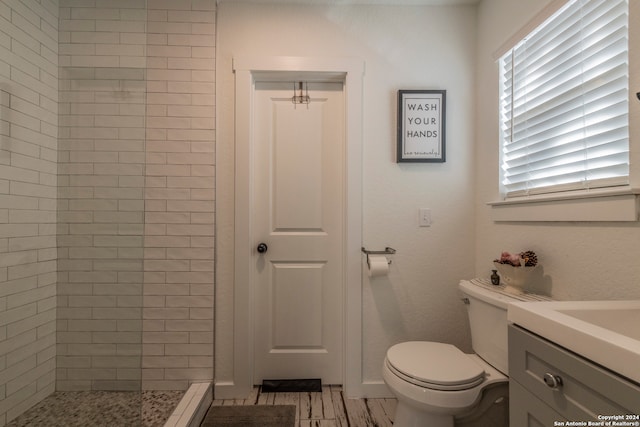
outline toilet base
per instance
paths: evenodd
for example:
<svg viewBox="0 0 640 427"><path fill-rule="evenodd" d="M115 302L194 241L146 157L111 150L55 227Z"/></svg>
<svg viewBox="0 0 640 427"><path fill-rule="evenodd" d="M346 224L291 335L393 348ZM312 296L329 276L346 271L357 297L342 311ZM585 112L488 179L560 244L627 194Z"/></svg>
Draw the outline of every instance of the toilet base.
<svg viewBox="0 0 640 427"><path fill-rule="evenodd" d="M454 415L428 413L420 411L398 400L393 425L396 427L423 427L427 426L432 427L454 427Z"/></svg>

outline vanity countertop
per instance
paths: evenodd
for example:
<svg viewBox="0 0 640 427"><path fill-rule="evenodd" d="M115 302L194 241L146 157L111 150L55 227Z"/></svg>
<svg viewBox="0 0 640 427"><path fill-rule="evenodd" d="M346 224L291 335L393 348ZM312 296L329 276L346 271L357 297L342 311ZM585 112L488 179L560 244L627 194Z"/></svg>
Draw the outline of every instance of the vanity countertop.
<svg viewBox="0 0 640 427"><path fill-rule="evenodd" d="M537 302L516 302L508 305L508 320L532 332L609 369L640 384L640 311L640 299L631 301L559 301Z"/></svg>

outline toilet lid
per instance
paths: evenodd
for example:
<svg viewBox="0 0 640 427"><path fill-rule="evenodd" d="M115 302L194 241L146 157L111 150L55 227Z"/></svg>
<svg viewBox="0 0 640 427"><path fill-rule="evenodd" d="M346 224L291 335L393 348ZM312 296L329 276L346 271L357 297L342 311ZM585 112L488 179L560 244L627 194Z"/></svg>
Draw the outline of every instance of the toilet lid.
<svg viewBox="0 0 640 427"><path fill-rule="evenodd" d="M484 369L470 357L453 345L435 342L405 342L392 346L387 353L387 362L395 373L414 384L429 388L440 390L459 390L471 388L481 383L484 379Z"/></svg>

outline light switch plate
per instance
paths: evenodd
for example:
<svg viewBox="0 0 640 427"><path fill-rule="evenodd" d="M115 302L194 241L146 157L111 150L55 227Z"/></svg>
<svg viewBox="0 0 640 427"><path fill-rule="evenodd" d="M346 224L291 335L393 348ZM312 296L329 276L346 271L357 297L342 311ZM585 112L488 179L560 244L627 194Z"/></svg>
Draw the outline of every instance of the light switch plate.
<svg viewBox="0 0 640 427"><path fill-rule="evenodd" d="M431 214L431 209L427 208L419 208L419 226L422 227L430 227L432 223Z"/></svg>

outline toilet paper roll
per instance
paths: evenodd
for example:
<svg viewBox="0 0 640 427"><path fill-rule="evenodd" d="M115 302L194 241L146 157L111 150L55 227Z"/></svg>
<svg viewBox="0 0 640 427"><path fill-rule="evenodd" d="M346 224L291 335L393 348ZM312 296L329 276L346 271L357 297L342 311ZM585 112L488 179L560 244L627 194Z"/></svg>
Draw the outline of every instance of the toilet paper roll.
<svg viewBox="0 0 640 427"><path fill-rule="evenodd" d="M368 273L369 277L375 277L384 276L388 274L389 266L389 262L385 255L369 255L369 269Z"/></svg>

